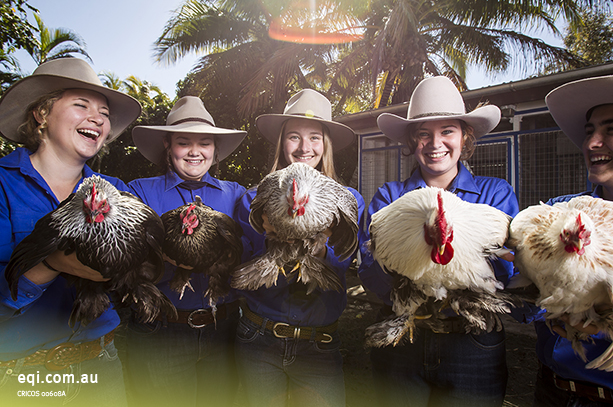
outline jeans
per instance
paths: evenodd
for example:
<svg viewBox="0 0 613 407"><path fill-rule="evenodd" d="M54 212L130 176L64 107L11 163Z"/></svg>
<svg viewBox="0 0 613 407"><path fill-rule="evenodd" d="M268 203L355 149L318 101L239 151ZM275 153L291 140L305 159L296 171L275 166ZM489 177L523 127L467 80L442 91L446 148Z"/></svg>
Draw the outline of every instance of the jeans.
<svg viewBox="0 0 613 407"><path fill-rule="evenodd" d="M340 339L338 333L334 333L331 343L323 343L310 340L289 338L276 338L271 331L266 331L245 317L241 317L237 331L236 352L237 364L242 385L250 406L255 407L299 406L336 407L345 407L344 377L342 367L342 357L340 353Z"/></svg>
<svg viewBox="0 0 613 407"><path fill-rule="evenodd" d="M486 406L501 406L504 399L508 374L506 364L505 335L504 331L477 335L459 333L437 334L428 329L419 328L412 344L407 341L404 345L373 348L371 352L375 390L380 406L390 407L403 406L419 407Z"/></svg>
<svg viewBox="0 0 613 407"><path fill-rule="evenodd" d="M143 406L152 407L161 406L202 407L213 406L217 407L232 406L238 386L234 356L234 342L238 317L238 310L223 320L217 321L217 327L213 324L200 328L193 328L186 324L178 323L169 323L165 326L161 321L145 324L132 321L128 324L127 343L128 400L131 406Z"/></svg>
<svg viewBox="0 0 613 407"><path fill-rule="evenodd" d="M72 365L68 368L58 371L49 371L43 365L25 366L10 368L0 368L0 398L2 405L11 406L60 406L64 405L77 407L86 406L114 406L123 407L127 406L122 367L113 341L101 350L100 355L96 358Z"/></svg>

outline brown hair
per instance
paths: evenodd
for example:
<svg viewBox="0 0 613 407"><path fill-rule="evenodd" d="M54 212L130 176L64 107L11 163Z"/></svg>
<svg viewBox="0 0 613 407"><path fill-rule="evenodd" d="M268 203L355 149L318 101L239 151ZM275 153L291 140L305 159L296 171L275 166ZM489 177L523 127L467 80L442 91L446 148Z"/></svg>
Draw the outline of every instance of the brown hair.
<svg viewBox="0 0 613 407"><path fill-rule="evenodd" d="M458 160L463 161L470 159L474 153L476 142L476 138L474 135L474 129L463 120L459 120L461 125L462 135L462 149L460 159ZM406 141L410 152L409 155L413 153L418 145L419 139L417 132L423 122L418 122L408 126L407 129Z"/></svg>
<svg viewBox="0 0 613 407"><path fill-rule="evenodd" d="M324 125L320 123L322 128L324 148L322 157L316 168L325 175L333 179L338 182L340 182L335 170L333 156L333 147L328 128ZM277 143L272 167L270 173L271 173L284 168L291 164L287 162L283 153L283 137L286 124L290 118L283 123L281 128Z"/></svg>

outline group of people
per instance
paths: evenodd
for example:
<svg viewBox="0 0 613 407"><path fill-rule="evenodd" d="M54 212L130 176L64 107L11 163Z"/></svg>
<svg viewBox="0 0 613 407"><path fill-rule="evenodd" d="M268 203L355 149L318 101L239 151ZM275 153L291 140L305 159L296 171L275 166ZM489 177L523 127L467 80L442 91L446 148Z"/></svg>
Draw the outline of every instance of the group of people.
<svg viewBox="0 0 613 407"><path fill-rule="evenodd" d="M18 404L43 405L132 405L233 406L239 386L247 404L255 406L345 406L345 389L338 323L347 301L346 291L308 290L295 273L279 277L275 286L249 291L232 290L212 309L206 296L208 277L192 272L189 288L180 295L168 286L177 265L167 258L164 277L156 284L177 308L176 318L162 315L149 324L132 317L127 321L126 358L119 360L113 335L121 319L112 307L91 323L70 327L68 323L76 293L61 273L102 282L102 274L80 263L75 255L57 251L19 278L17 300L13 300L6 280L0 277L0 394L4 401ZM91 67L81 59L61 59L47 62L8 89L0 100L0 134L23 146L0 160L0 265L4 270L16 245L33 230L36 221L54 209L94 173L85 163L129 126L141 113L138 102L126 94L104 87ZM418 165L406 181L385 183L374 196L364 217L364 200L356 190L347 187L358 202L361 244L368 240L370 216L412 190L430 186L444 188L467 202L488 204L514 217L520 210L513 189L505 180L472 175L462 162L471 158L477 139L492 131L500 120L500 108L487 104L467 113L461 94L447 77L430 77L419 83L411 98L406 119L392 114L380 114L377 124L388 138L406 144ZM266 251L266 236L276 232L264 218L265 234L260 234L249 224L250 204L257 190L215 178L210 171L242 143L246 132L218 127L199 97L187 96L176 101L164 126L136 126L132 132L134 143L143 156L165 170L164 175L125 182L101 175L120 190L131 192L160 215L200 197L205 204L233 218L243 229L243 261L252 260ZM422 328L413 343L370 350L374 386L381 406L501 406L506 391L505 331L467 335L460 324L449 323L445 333ZM265 114L255 119L258 132L276 148L271 173L297 162L305 163L337 181L332 155L351 144L356 136L350 128L332 120L330 101L315 90L305 89L292 96L281 114ZM590 181L599 186L588 194L605 199L613 199L613 134L613 76L574 82L554 90L546 99L551 112L563 131L584 151ZM562 328L550 332L533 306L513 311L520 323L536 321L540 367L535 397L536 406L598 406L612 403L613 374L587 368L573 352ZM391 314L392 279L363 248L358 273L365 287L382 298L381 319ZM331 247L324 247L316 255L329 264L345 287L345 275L353 259L340 260ZM515 272L511 262L499 259L493 262L496 276L504 285ZM595 331L588 347L603 348L611 341ZM56 378L65 373L75 375L72 384ZM450 314L449 322L461 319Z"/></svg>

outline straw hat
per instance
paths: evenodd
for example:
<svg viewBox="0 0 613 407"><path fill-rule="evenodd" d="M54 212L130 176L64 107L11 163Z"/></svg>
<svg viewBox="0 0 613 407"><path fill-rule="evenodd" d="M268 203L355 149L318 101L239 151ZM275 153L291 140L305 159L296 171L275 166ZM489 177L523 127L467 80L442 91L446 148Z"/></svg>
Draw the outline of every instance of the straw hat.
<svg viewBox="0 0 613 407"><path fill-rule="evenodd" d="M474 135L477 139L485 135L495 128L500 121L501 113L499 107L492 105L487 105L476 109L467 114L462 96L452 81L443 75L422 80L416 87L411 97L406 119L390 113L382 113L377 119L378 126L388 138L402 143L406 143L407 129L410 124L427 121L455 119L464 121L474 129Z"/></svg>
<svg viewBox="0 0 613 407"><path fill-rule="evenodd" d="M141 113L141 106L137 100L126 94L103 86L97 75L88 63L81 59L75 58L62 58L43 63L37 67L31 75L20 80L11 86L4 94L0 100L0 133L8 139L20 143L24 142L18 131L19 126L25 122L24 114L28 106L42 96L54 91L64 89L85 89L97 92L106 97L111 115L110 119L112 134L107 141L111 141L120 135Z"/></svg>
<svg viewBox="0 0 613 407"><path fill-rule="evenodd" d="M581 148L586 135L585 128L588 119L585 115L594 107L605 104L613 104L613 75L607 76L595 77L574 81L560 86L551 91L545 98L546 103L553 118L560 128L574 144Z"/></svg>
<svg viewBox="0 0 613 407"><path fill-rule="evenodd" d="M153 163L163 166L166 158L166 151L163 141L166 135L170 133L185 133L206 134L215 135L215 147L220 161L230 155L240 144L246 135L246 131L227 129L216 127L212 117L199 97L191 96L185 96L177 101L168 115L166 125L160 126L136 126L132 131L132 137L136 146L143 156Z"/></svg>
<svg viewBox="0 0 613 407"><path fill-rule="evenodd" d="M304 89L292 96L288 101L285 107L283 114L265 114L256 118L256 125L261 134L270 142L275 145L278 141L279 137L284 122L292 118L304 118L318 122L327 127L333 147L335 152L343 149L351 144L355 139L355 134L352 129L347 126L337 122L332 121L332 109L330 101L323 95L318 92L311 89Z"/></svg>

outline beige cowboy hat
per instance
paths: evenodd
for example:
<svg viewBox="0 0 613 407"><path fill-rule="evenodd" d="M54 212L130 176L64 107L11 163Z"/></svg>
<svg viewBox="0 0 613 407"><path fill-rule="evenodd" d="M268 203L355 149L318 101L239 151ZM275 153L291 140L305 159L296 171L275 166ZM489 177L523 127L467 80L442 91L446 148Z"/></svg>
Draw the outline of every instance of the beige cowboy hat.
<svg viewBox="0 0 613 407"><path fill-rule="evenodd" d="M191 96L185 96L178 100L168 114L166 125L162 126L136 126L132 131L132 137L136 146L143 156L153 163L163 166L166 159L166 149L163 141L166 135L172 133L185 133L208 134L215 136L215 147L220 161L230 155L240 144L246 135L246 131L227 129L216 127L212 117L199 97Z"/></svg>
<svg viewBox="0 0 613 407"><path fill-rule="evenodd" d="M0 133L8 139L19 143L23 142L22 137L18 130L19 126L25 122L24 114L28 106L42 96L54 91L64 89L85 89L97 92L106 97L109 106L112 134L107 141L111 141L118 137L141 113L141 106L137 100L126 94L103 86L98 76L87 62L78 58L62 58L46 62L37 67L31 75L20 80L11 86L4 94L0 100Z"/></svg>
<svg viewBox="0 0 613 407"><path fill-rule="evenodd" d="M581 149L586 136L585 127L588 119L585 115L594 107L606 104L613 104L613 75L607 76L595 77L574 81L560 86L551 91L545 98L550 113L560 128L571 141Z"/></svg>
<svg viewBox="0 0 613 407"><path fill-rule="evenodd" d="M499 122L501 117L500 109L493 105L486 105L467 113L462 96L456 87L449 78L442 76L423 79L416 87L411 97L406 119L390 113L382 113L377 119L377 125L388 138L402 143L406 143L407 129L409 124L428 121L455 119L462 120L474 128L474 135L477 139L485 135L495 128Z"/></svg>
<svg viewBox="0 0 613 407"><path fill-rule="evenodd" d="M292 118L303 118L316 121L327 127L334 151L338 151L350 145L355 139L355 134L352 129L347 126L337 122L332 121L332 109L330 101L323 95L316 91L311 89L304 89L292 96L288 101L285 107L283 114L267 114L261 115L256 118L256 126L260 132L267 140L273 144L277 144L283 123Z"/></svg>

